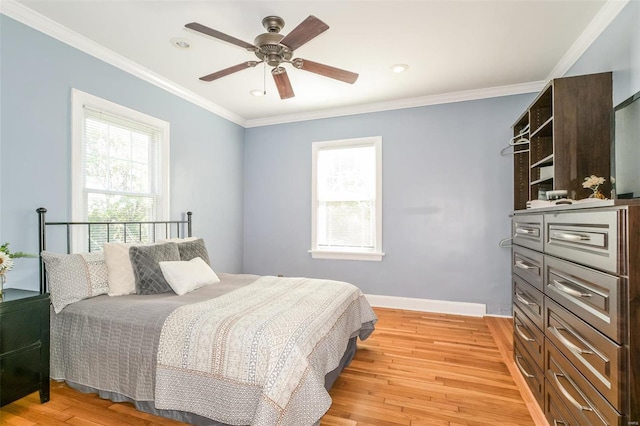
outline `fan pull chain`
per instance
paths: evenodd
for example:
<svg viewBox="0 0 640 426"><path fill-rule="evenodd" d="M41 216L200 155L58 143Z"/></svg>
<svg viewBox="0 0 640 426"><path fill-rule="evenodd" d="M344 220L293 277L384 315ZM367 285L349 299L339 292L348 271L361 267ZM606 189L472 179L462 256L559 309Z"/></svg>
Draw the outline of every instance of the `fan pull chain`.
<svg viewBox="0 0 640 426"><path fill-rule="evenodd" d="M263 63L264 67L263 65L263 95L267 96L266 95L266 65L267 65L265 60Z"/></svg>

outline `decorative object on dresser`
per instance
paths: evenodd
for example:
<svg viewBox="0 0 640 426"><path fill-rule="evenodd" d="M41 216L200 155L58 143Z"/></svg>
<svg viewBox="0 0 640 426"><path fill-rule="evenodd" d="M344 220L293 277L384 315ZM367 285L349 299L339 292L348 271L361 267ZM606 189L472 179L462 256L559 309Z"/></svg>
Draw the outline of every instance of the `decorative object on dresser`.
<svg viewBox="0 0 640 426"><path fill-rule="evenodd" d="M640 420L640 200L627 202L608 200L597 206L592 204L548 208L515 212L513 219L514 234L512 256L514 311L514 359L550 423L566 425L637 425Z"/></svg>
<svg viewBox="0 0 640 426"><path fill-rule="evenodd" d="M33 291L14 289L5 289L0 305L0 407L36 391L40 392L40 400L43 404L49 400L49 338L50 334L49 323L49 295Z"/></svg>
<svg viewBox="0 0 640 426"><path fill-rule="evenodd" d="M568 190L568 199L588 198L590 191L582 187L582 177L592 175L609 177L610 173L611 144L612 74L608 72L598 74L561 78L551 80L513 126L513 134L518 143L509 143L513 146L514 168L514 210L525 209L527 201L540 198L546 199L546 192L552 190ZM599 188L606 196L611 190L610 181Z"/></svg>
<svg viewBox="0 0 640 426"><path fill-rule="evenodd" d="M18 258L27 257L36 257L38 256L22 252L14 252L12 253L9 249L9 243L5 243L0 246L0 298L2 295L3 289L6 285L7 279L7 273L13 268L14 264L14 259Z"/></svg>

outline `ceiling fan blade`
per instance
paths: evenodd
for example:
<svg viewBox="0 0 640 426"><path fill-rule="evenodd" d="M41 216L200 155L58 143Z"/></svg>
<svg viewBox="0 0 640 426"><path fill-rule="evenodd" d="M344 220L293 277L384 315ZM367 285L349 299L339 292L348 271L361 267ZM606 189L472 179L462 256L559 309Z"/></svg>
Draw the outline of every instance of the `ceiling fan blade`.
<svg viewBox="0 0 640 426"><path fill-rule="evenodd" d="M256 49L254 45L221 32L195 22L191 22L193 23L186 24L185 27L193 30L230 43L246 49L252 51Z"/></svg>
<svg viewBox="0 0 640 426"><path fill-rule="evenodd" d="M287 46L291 51L295 50L320 34L329 29L328 25L319 19L312 15L310 15L280 41L280 44Z"/></svg>
<svg viewBox="0 0 640 426"><path fill-rule="evenodd" d="M293 65L297 68L324 76L342 81L353 85L359 76L359 74L323 64L304 59L298 58L293 60Z"/></svg>
<svg viewBox="0 0 640 426"><path fill-rule="evenodd" d="M281 67L275 67L271 72L273 76L281 99L286 99L291 98L295 96L287 73L285 69Z"/></svg>
<svg viewBox="0 0 640 426"><path fill-rule="evenodd" d="M201 80L209 82L242 70L248 68L253 68L258 64L263 62L261 60L260 62L254 61L248 61L237 65L227 68L205 76L198 78Z"/></svg>

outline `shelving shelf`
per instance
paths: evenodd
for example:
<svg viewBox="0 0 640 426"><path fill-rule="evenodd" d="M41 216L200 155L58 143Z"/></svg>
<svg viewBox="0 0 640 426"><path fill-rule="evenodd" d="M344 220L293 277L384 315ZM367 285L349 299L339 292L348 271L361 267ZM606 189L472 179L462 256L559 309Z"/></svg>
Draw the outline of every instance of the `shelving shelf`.
<svg viewBox="0 0 640 426"><path fill-rule="evenodd" d="M540 167L551 165L553 164L553 160L554 156L555 155L551 154L541 160L531 165L531 168Z"/></svg>
<svg viewBox="0 0 640 426"><path fill-rule="evenodd" d="M533 132L531 133L530 137L532 138L536 136L551 136L552 134L552 130L553 116L551 116L543 123Z"/></svg>
<svg viewBox="0 0 640 426"><path fill-rule="evenodd" d="M592 175L610 177L610 146L611 130L610 115L613 108L612 102L612 73L596 74L555 79L550 81L527 109L518 119L513 126L513 137L517 136L529 126L529 144L514 147L514 186L514 210L525 210L527 201L546 196L546 190L567 190L569 199L581 199L589 197L589 190L582 188L583 178ZM611 189L609 180L600 188L605 195ZM516 155L519 150L524 152Z"/></svg>
<svg viewBox="0 0 640 426"><path fill-rule="evenodd" d="M554 178L552 177L547 177L549 178L544 178L533 181L532 181L530 185L536 185L542 183L548 182L552 182Z"/></svg>

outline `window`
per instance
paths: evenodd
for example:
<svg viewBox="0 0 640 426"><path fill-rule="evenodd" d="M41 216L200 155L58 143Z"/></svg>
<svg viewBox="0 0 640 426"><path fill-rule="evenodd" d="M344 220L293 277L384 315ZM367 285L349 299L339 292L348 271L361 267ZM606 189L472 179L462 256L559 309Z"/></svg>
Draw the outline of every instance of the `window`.
<svg viewBox="0 0 640 426"><path fill-rule="evenodd" d="M382 222L381 171L382 165L381 152L382 141L380 137L363 138L312 143L312 248L310 252L313 258L334 259L367 260L381 261L382 257Z"/></svg>
<svg viewBox="0 0 640 426"><path fill-rule="evenodd" d="M167 220L169 207L169 123L74 89L72 95L73 126L72 159L72 200L74 221L144 221ZM128 225L118 228L110 227L109 232L116 235L107 235L106 226L101 232L92 228L91 235L74 235L74 248L97 250L108 240L135 241L147 239L150 230L138 225Z"/></svg>

